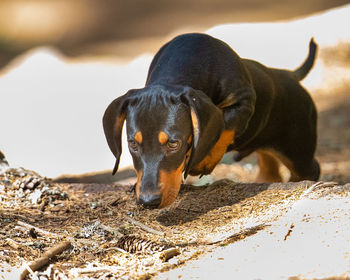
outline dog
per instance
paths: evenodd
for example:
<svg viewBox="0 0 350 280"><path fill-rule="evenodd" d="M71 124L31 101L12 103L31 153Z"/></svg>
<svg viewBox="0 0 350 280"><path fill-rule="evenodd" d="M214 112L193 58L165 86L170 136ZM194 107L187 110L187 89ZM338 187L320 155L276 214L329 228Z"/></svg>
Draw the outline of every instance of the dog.
<svg viewBox="0 0 350 280"><path fill-rule="evenodd" d="M238 161L256 151L258 155L259 172L257 182L272 182L283 181L279 171L279 163L283 163L291 172L290 181L317 180L320 174L320 167L314 156L317 138L317 112L312 99L308 93L299 83L308 73L314 64L317 48L316 43L311 39L309 45L309 54L303 64L294 71L269 68L255 61L241 58L224 42L206 34L192 33L178 36L160 48L152 60L144 88L132 89L112 102L107 108L103 117L104 132L110 149L116 158L113 174L117 171L122 150L121 143L122 126L126 120L128 147L133 159L133 163L137 174L137 182L135 186L137 202L149 208L162 208L173 203L177 196L182 182L182 176L210 174L226 152L237 151L234 159Z"/></svg>

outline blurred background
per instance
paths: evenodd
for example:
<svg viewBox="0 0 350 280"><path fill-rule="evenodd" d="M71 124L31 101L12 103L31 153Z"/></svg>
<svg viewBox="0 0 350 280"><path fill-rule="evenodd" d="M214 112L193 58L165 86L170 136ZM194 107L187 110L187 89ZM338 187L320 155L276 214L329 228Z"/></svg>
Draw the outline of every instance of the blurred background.
<svg viewBox="0 0 350 280"><path fill-rule="evenodd" d="M125 93L128 89L142 87L145 81L147 70L153 56L162 45L176 35L187 32L205 32L226 41L240 56L258 60L268 66L290 69L298 67L307 56L309 38L314 37L320 48L316 66L302 84L313 94L320 112L320 135L318 156L322 161L325 179L334 179L334 172L349 164L350 124L350 50L350 1L338 0L279 1L275 0L212 0L174 1L62 0L1 0L0 5L0 148L12 166L21 166L34 170L47 177L56 177L61 175L103 171L113 167L114 159L105 140L102 127L102 117L105 109L112 100ZM120 166L126 168L132 164L128 151L124 149Z"/></svg>

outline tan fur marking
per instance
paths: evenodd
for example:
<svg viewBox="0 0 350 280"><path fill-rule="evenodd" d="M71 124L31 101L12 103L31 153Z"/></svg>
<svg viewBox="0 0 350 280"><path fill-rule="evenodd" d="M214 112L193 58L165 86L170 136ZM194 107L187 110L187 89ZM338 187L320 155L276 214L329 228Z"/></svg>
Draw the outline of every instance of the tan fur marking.
<svg viewBox="0 0 350 280"><path fill-rule="evenodd" d="M196 114L191 107L191 118L193 130L194 141L196 142L199 136L199 130L198 119Z"/></svg>
<svg viewBox="0 0 350 280"><path fill-rule="evenodd" d="M192 140L192 135L190 135L187 141L188 144L191 144Z"/></svg>
<svg viewBox="0 0 350 280"><path fill-rule="evenodd" d="M258 156L259 172L259 173L256 179L256 182L260 183L269 182L282 182L283 180L281 176L279 171L279 167L280 165L278 160L274 154L270 152L262 150L258 150L260 151L257 151Z"/></svg>
<svg viewBox="0 0 350 280"><path fill-rule="evenodd" d="M293 163L285 156L279 152L278 152L274 150L259 150L256 152L260 153L264 153L270 155L270 157L271 157L275 158L276 162L278 160L288 169L290 173L290 177L288 181L293 182L299 181L303 179L304 178L301 178L295 170ZM283 179L280 175L281 179L282 180L278 180L278 176L273 177L276 179L275 182L279 181L283 181ZM268 167L268 164L265 164L265 169L267 165ZM275 167L271 166L270 169L272 168L273 169ZM258 180L259 178L259 174L257 178ZM259 161L259 165L260 167L260 163ZM266 171L262 171L265 172L266 174Z"/></svg>
<svg viewBox="0 0 350 280"><path fill-rule="evenodd" d="M117 129L121 129L123 126L126 116L125 112L124 114L123 112L121 115L117 117L115 124L115 125Z"/></svg>
<svg viewBox="0 0 350 280"><path fill-rule="evenodd" d="M206 157L197 165L192 169L191 170L190 174L193 175L207 174L211 173L215 166L219 163L223 156L226 152L228 146L234 142L234 131L232 130L227 130L223 131L219 139L215 145Z"/></svg>
<svg viewBox="0 0 350 280"><path fill-rule="evenodd" d="M115 121L110 118L111 117L109 114L108 119L108 129L107 140L112 152L115 155L115 157L117 152L115 143L114 138L116 135L120 135L123 127L126 116L125 112L115 119ZM110 124L114 121L113 126L110 126Z"/></svg>
<svg viewBox="0 0 350 280"><path fill-rule="evenodd" d="M141 131L138 131L134 136L135 141L139 144L142 144L143 138Z"/></svg>
<svg viewBox="0 0 350 280"><path fill-rule="evenodd" d="M166 144L169 138L167 134L165 132L161 131L160 133L159 131L158 137L159 143L163 145Z"/></svg>
<svg viewBox="0 0 350 280"><path fill-rule="evenodd" d="M140 192L141 181L142 179L143 172L141 169L140 171L136 170L137 176L137 180L135 189L136 193L137 200L139 198Z"/></svg>
<svg viewBox="0 0 350 280"><path fill-rule="evenodd" d="M181 186L182 178L182 173L184 166L184 162L181 163L181 164L176 170L169 172L161 170L159 172L159 184L162 196L162 200L160 205L159 208L162 208L167 206L173 203L175 200L177 196Z"/></svg>
<svg viewBox="0 0 350 280"><path fill-rule="evenodd" d="M295 170L293 163L286 157L280 153L275 151L273 152L272 152L276 157L277 158L287 167L290 172L290 176L289 181L292 182L300 181L302 179L297 173Z"/></svg>

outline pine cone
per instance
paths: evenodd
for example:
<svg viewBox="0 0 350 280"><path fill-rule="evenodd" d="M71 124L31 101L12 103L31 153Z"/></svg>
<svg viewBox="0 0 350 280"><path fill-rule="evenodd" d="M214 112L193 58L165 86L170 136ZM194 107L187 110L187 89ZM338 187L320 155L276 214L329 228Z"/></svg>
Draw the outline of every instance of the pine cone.
<svg viewBox="0 0 350 280"><path fill-rule="evenodd" d="M163 251L165 249L169 248L169 246L165 244L159 244L150 240L146 240L132 235L125 235L119 239L116 246L126 251L131 253L142 252L150 253Z"/></svg>

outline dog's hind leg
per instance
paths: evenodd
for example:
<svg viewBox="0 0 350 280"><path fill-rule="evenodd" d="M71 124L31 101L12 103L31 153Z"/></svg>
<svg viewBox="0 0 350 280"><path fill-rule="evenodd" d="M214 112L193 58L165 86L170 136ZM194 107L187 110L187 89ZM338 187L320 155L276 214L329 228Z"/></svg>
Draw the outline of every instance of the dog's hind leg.
<svg viewBox="0 0 350 280"><path fill-rule="evenodd" d="M267 182L281 182L282 180L279 170L280 163L276 156L273 153L266 150L258 150L257 153L258 157L259 171L258 175L256 179L256 182L260 183Z"/></svg>
<svg viewBox="0 0 350 280"><path fill-rule="evenodd" d="M282 157L281 161L282 161L285 166L290 170L291 175L289 181L295 182L298 181L307 180L316 181L319 179L320 173L320 167L318 162L315 158L309 159L289 159L286 157Z"/></svg>
<svg viewBox="0 0 350 280"><path fill-rule="evenodd" d="M320 173L320 167L318 162L314 157L315 145L313 141L309 141L308 143L304 142L299 137L299 142L296 138L287 143L289 144L285 143L278 148L273 150L274 155L288 168L290 172L290 176L289 181L294 181L310 180L315 181L319 179Z"/></svg>

